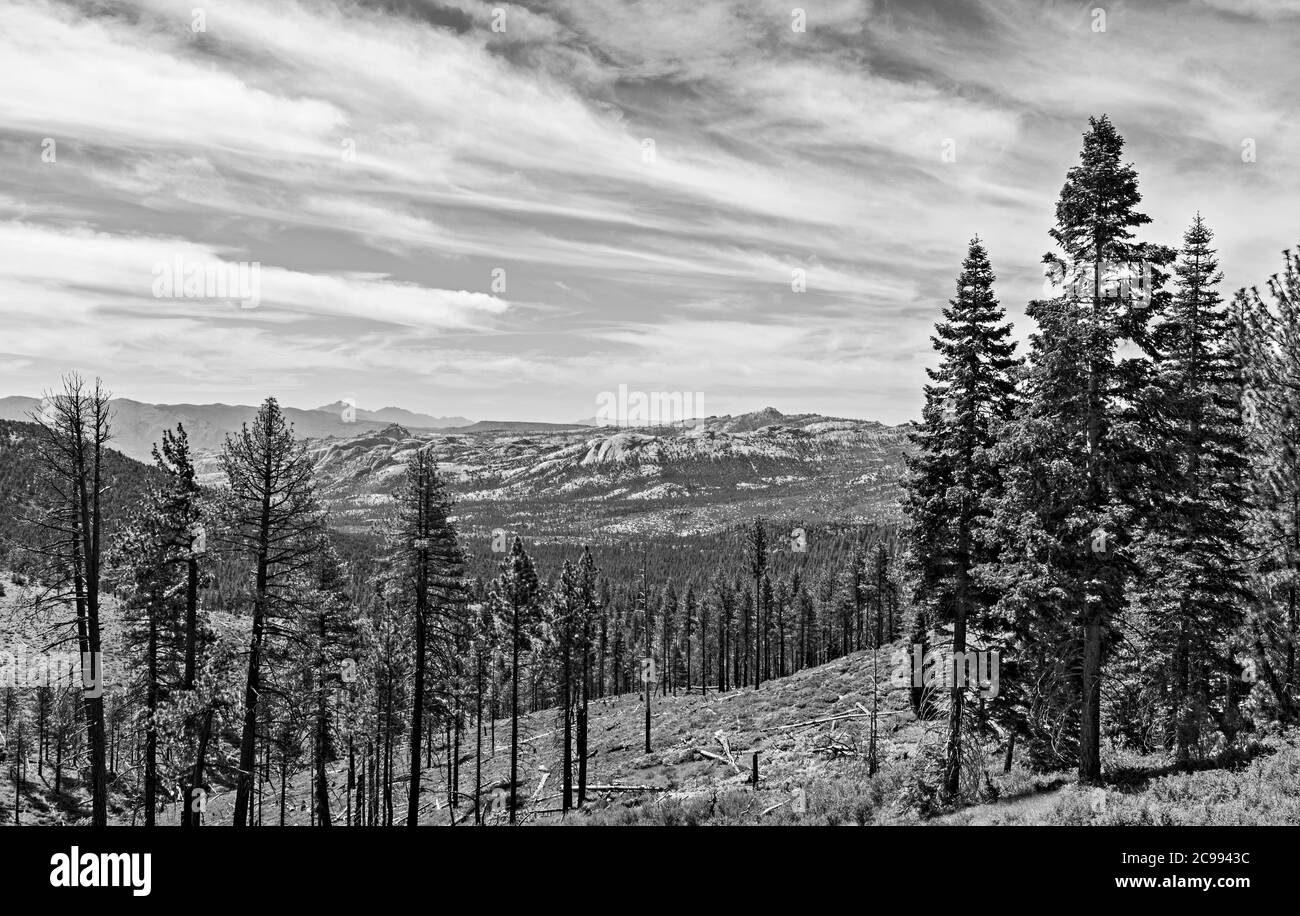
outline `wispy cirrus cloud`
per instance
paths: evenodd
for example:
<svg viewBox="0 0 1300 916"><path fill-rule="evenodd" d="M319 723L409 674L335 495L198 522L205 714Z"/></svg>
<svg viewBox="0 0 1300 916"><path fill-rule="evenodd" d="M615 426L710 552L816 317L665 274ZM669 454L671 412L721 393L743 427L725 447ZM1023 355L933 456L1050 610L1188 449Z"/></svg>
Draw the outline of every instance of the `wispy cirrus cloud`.
<svg viewBox="0 0 1300 916"><path fill-rule="evenodd" d="M365 407L396 403L430 412L565 420L591 415L595 392L615 386L711 391L711 411L776 407L902 420L917 415L930 328L973 233L985 238L1000 278L999 293L1024 334L1023 304L1038 291L1054 200L1090 114L1109 113L1129 140L1159 240L1173 242L1199 207L1217 230L1230 285L1272 272L1276 250L1293 241L1300 121L1295 116L1294 0L1108 3L1104 31L1095 30L1094 5L1054 0L818 0L802 4L806 30L792 30L792 5L774 0L562 0L540 6L466 0L219 0L205 5L201 32L190 10L161 0L0 1L0 301L7 331L0 345L0 389L30 394L73 363L139 400L255 399L270 393L307 407L353 393ZM151 266L173 258L261 263L260 306L152 297ZM1256 162L1242 161L1244 140L1257 146Z"/></svg>

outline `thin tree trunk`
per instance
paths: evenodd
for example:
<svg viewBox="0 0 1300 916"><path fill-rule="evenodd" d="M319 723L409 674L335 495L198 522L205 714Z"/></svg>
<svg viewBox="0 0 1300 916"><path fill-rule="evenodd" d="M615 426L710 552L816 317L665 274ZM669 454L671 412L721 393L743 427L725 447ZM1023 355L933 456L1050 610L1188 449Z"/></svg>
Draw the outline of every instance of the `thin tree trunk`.
<svg viewBox="0 0 1300 916"><path fill-rule="evenodd" d="M418 812L421 787L421 747L424 710L426 636L425 607L426 598L424 584L425 569L422 561L420 573L421 582L417 590L414 689L410 762L410 781L408 799L407 826L413 828L418 825Z"/></svg>
<svg viewBox="0 0 1300 916"><path fill-rule="evenodd" d="M573 717L573 702L571 653L571 640L566 633L561 650L564 656L562 667L561 699L563 706L562 804L561 804L562 815L568 812L572 806L573 737L572 733Z"/></svg>
<svg viewBox="0 0 1300 916"><path fill-rule="evenodd" d="M157 805L157 732L156 719L159 696L158 685L158 662L157 658L158 646L157 605L151 601L149 612L148 657L148 685L146 699L147 712L146 729L144 804L145 812L145 827L155 826L155 813Z"/></svg>
<svg viewBox="0 0 1300 916"><path fill-rule="evenodd" d="M967 638L967 618L970 596L970 590L968 569L970 544L970 533L966 518L959 521L960 528L958 540L957 599L955 603L952 655L949 664L952 681L950 688L949 730L944 786L945 794L951 799L956 799L960 788L963 710L965 694L965 686L957 676L959 663L965 669L964 660Z"/></svg>
<svg viewBox="0 0 1300 916"><path fill-rule="evenodd" d="M1095 612L1090 612L1084 626L1084 636L1082 678L1082 707L1080 741L1079 780L1084 783L1098 783L1101 777L1099 740L1100 728L1101 629L1100 616Z"/></svg>
<svg viewBox="0 0 1300 916"><path fill-rule="evenodd" d="M514 625L512 629L512 712L511 735L510 798L509 823L516 824L517 812L518 756L518 716L519 646L519 608L514 608Z"/></svg>
<svg viewBox="0 0 1300 916"><path fill-rule="evenodd" d="M280 793L279 816L279 826L285 827L287 786L288 764L286 749L283 747L280 748Z"/></svg>
<svg viewBox="0 0 1300 916"><path fill-rule="evenodd" d="M198 567L197 557L190 557L187 564L186 619L184 685L184 689L193 690L195 686L196 670Z"/></svg>
<svg viewBox="0 0 1300 916"><path fill-rule="evenodd" d="M268 557L269 553L272 480L272 464L268 455L264 463L262 476L263 492L259 523L253 622L244 703L243 731L241 737L239 770L233 819L233 825L243 827L247 822L255 761L257 708L260 692L260 664L268 595Z"/></svg>
<svg viewBox="0 0 1300 916"><path fill-rule="evenodd" d="M481 651L478 655L476 671L476 739L475 762L474 805L475 824L479 826L482 822L481 814L480 793L482 780L481 765L482 757L481 750L482 746L483 724L482 720L483 698L482 676L483 662Z"/></svg>
<svg viewBox="0 0 1300 916"><path fill-rule="evenodd" d="M588 707L590 688L590 675L589 666L590 654L588 646L589 641L584 638L584 646L580 692L580 704L578 712L577 733L578 778L577 802L580 807L586 800L588 731Z"/></svg>

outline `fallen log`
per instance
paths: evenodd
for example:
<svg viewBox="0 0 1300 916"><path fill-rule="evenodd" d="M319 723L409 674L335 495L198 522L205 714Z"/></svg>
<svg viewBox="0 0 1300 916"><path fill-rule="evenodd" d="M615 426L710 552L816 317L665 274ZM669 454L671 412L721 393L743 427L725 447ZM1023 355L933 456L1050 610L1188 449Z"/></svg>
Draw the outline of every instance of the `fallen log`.
<svg viewBox="0 0 1300 916"><path fill-rule="evenodd" d="M544 770L538 786L532 797L531 801L536 801L541 795L550 776L550 772Z"/></svg>
<svg viewBox="0 0 1300 916"><path fill-rule="evenodd" d="M835 715L782 726L770 726L763 729L764 731L779 730L793 730L820 724L834 723L848 719L863 718L868 718L873 714L858 703L860 712L847 712ZM900 714L911 710L878 710L876 716L880 716Z"/></svg>
<svg viewBox="0 0 1300 916"><path fill-rule="evenodd" d="M850 712L833 716L820 718L787 725L769 727L763 730L787 730L798 729L808 727L815 725L836 722L844 719L857 718L862 718L864 714L855 712Z"/></svg>
<svg viewBox="0 0 1300 916"><path fill-rule="evenodd" d="M720 743L726 756L726 760L734 769L737 775L741 775L741 770L735 759L724 734L720 730L715 733L715 737Z"/></svg>

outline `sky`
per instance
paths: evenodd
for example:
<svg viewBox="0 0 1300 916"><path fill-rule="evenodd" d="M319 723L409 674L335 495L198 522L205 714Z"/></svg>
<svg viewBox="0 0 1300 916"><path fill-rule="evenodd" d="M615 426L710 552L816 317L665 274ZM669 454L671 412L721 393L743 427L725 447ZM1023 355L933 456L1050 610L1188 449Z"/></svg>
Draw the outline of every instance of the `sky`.
<svg viewBox="0 0 1300 916"><path fill-rule="evenodd" d="M39 395L70 370L101 377L115 395L148 402L257 403L269 394L300 408L350 399L365 410L393 405L437 415L569 422L594 416L602 391L699 392L707 415L773 408L899 423L919 417L932 329L974 234L983 238L998 278L996 289L1021 340L1032 330L1023 307L1041 292L1055 202L1091 115L1108 114L1125 138L1152 221L1141 238L1175 245L1198 209L1217 234L1226 291L1265 281L1300 238L1300 0L1151 0L1103 3L979 0L562 0L524 3L410 0L134 0L61 3L0 0L0 395ZM247 288L187 290L172 274L243 265Z"/></svg>

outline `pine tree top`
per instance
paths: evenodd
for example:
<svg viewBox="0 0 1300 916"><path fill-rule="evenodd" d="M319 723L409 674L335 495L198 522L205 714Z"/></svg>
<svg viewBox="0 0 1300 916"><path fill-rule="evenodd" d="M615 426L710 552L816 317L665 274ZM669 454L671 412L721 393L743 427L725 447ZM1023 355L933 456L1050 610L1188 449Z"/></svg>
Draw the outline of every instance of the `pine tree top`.
<svg viewBox="0 0 1300 916"><path fill-rule="evenodd" d="M1151 218L1135 209L1141 198L1136 170L1122 159L1125 142L1107 116L1089 118L1090 129L1085 134L1079 164L1069 170L1056 207L1057 225L1048 233L1073 260L1128 261L1134 259L1128 241L1133 237L1132 228L1151 222Z"/></svg>

